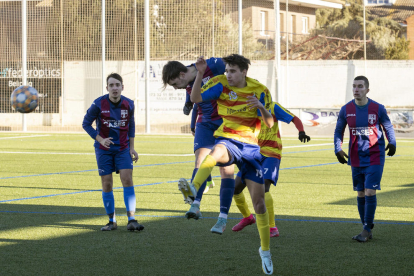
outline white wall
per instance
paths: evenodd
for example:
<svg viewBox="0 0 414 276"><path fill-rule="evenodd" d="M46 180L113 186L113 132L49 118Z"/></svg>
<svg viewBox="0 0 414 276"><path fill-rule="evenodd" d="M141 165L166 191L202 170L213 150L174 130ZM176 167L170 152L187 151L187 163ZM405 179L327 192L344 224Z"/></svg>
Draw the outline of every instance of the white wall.
<svg viewBox="0 0 414 276"><path fill-rule="evenodd" d="M364 61L325 61L288 61L288 75L286 75L286 62L282 62L279 81L281 85L282 105L290 109L301 108L339 108L352 99L352 81L355 76L365 74ZM370 81L370 90L369 97L383 104L389 108L414 108L414 61L368 61L366 75ZM94 100L102 94L101 69L101 62L72 61L64 63L64 93L65 109L63 113L63 120L65 126L81 126L84 114ZM185 99L185 90L175 90L169 86L163 91L161 75L163 65L168 61L152 61L150 79L150 121L152 125L188 125L191 117L183 115L182 110ZM123 76L125 89L123 94L136 102L136 119L137 125L143 126L145 122L145 93L144 62L122 61L106 61L106 74L113 72L119 73ZM273 61L253 61L247 75L266 84L276 101L276 82ZM47 120L47 125L61 125L62 118L55 118L57 114L52 119L44 120L44 116L31 116L30 125L43 126ZM19 125L21 117L14 114L3 114L3 125ZM189 64L195 61L182 61L183 64ZM135 75L135 65L138 69Z"/></svg>

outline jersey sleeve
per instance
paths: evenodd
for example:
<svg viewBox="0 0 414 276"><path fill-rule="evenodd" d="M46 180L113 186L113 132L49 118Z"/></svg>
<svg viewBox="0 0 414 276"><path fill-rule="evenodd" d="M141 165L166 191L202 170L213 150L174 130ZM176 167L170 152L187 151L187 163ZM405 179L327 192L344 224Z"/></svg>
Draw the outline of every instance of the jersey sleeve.
<svg viewBox="0 0 414 276"><path fill-rule="evenodd" d="M384 106L381 105L379 111L379 121L383 128L385 132L388 142L393 145L396 146L396 141L394 129L390 119Z"/></svg>
<svg viewBox="0 0 414 276"><path fill-rule="evenodd" d="M278 121L281 121L286 123L289 124L295 116L283 107L277 103L275 103L272 114L273 113Z"/></svg>
<svg viewBox="0 0 414 276"><path fill-rule="evenodd" d="M222 59L221 58L217 58L213 57L209 59L208 58L207 62L210 68L215 76L224 74L225 72L225 65Z"/></svg>
<svg viewBox="0 0 414 276"><path fill-rule="evenodd" d="M201 94L202 100L203 102L208 101L215 100L219 99L223 91L223 85L218 81L220 80L216 77L215 77L211 79L201 88Z"/></svg>
<svg viewBox="0 0 414 276"><path fill-rule="evenodd" d="M100 108L93 102L93 103L89 109L88 109L83 121L82 125L83 129L87 132L90 137L95 140L98 133L92 126L92 123L97 119L100 112Z"/></svg>
<svg viewBox="0 0 414 276"><path fill-rule="evenodd" d="M265 90L258 95L257 93L256 96L266 109L269 108L270 105L271 107L272 101L271 95L267 88ZM261 117L261 113L259 109L257 109L257 116L260 117ZM272 113L271 110L270 113Z"/></svg>
<svg viewBox="0 0 414 276"><path fill-rule="evenodd" d="M345 107L346 106L342 107L339 113L335 130L334 135L334 140L335 154L342 150L342 145L344 133L345 129L347 124L345 111L346 111Z"/></svg>
<svg viewBox="0 0 414 276"><path fill-rule="evenodd" d="M131 102L130 109L130 115L131 113L129 120L129 125L128 136L132 138L136 137L135 136L135 119L134 115L135 109L134 104L135 103Z"/></svg>
<svg viewBox="0 0 414 276"><path fill-rule="evenodd" d="M193 129L195 128L196 120L197 122L198 109L198 105L196 104L194 104L194 107L192 113L191 119L191 123L190 128Z"/></svg>
<svg viewBox="0 0 414 276"><path fill-rule="evenodd" d="M190 95L186 90L186 97L185 104L190 103L191 103Z"/></svg>

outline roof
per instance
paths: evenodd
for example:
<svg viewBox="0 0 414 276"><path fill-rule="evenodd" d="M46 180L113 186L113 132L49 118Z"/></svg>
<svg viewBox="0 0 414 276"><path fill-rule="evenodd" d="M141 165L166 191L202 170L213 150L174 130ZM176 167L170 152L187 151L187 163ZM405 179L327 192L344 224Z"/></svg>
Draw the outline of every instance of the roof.
<svg viewBox="0 0 414 276"><path fill-rule="evenodd" d="M343 1L339 0L288 0L289 5L295 5L308 7L315 8L331 8L342 9L343 5L342 4ZM286 3L286 0L279 0L281 4L282 3Z"/></svg>
<svg viewBox="0 0 414 276"><path fill-rule="evenodd" d="M406 19L414 14L414 0L396 0L393 5L383 5L371 6L369 5L365 7L370 13L372 17L385 17L393 20L399 23L404 24Z"/></svg>

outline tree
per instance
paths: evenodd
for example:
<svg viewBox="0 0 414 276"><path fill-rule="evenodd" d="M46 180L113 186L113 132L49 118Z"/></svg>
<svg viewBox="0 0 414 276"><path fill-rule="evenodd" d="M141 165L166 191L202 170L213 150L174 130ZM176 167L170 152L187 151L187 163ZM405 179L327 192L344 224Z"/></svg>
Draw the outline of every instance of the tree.
<svg viewBox="0 0 414 276"><path fill-rule="evenodd" d="M408 43L402 35L404 29L396 22L386 18L372 17L368 11L366 11L366 26L367 40L372 41L367 44L367 59L399 59L408 56ZM361 0L360 0L348 7L346 6L340 10L336 9L317 9L316 16L317 28L311 32L315 35L321 35L349 39L358 39L363 40L363 8ZM358 53L353 53L353 58L363 58L363 54L361 51ZM398 48L394 47L398 44Z"/></svg>

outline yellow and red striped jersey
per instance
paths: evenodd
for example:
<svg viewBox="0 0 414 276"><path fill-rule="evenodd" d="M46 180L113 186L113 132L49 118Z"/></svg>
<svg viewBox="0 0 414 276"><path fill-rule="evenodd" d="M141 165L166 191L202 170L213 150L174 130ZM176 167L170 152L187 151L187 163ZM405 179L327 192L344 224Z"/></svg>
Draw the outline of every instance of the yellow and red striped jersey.
<svg viewBox="0 0 414 276"><path fill-rule="evenodd" d="M229 86L227 79L225 75L219 75L209 80L201 89L201 94L203 101L216 100L218 107L218 113L223 119L223 123L214 133L214 137L223 137L236 140L245 143L254 144L258 143L257 137L260 131L261 123L261 115L259 109L249 109L247 106L247 96L256 96L265 106L271 104L271 96L269 90L262 84L256 80L246 77L247 87L240 88Z"/></svg>
<svg viewBox="0 0 414 276"><path fill-rule="evenodd" d="M258 144L260 147L260 153L267 157L272 157L276 158L281 159L282 151L282 143L279 130L278 121L281 121L289 124L295 116L289 111L276 102L272 102L268 109L272 115L274 120L274 124L272 128L268 128L264 123L262 123L260 132L258 138Z"/></svg>

